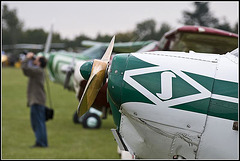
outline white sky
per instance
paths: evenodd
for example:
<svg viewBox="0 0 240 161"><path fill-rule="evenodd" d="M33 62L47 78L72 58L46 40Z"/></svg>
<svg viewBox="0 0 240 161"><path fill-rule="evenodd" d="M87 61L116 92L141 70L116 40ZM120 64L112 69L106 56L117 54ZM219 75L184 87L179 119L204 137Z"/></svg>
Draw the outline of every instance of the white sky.
<svg viewBox="0 0 240 161"><path fill-rule="evenodd" d="M106 34L115 34L118 32L123 32L135 30L136 24L149 19L154 19L157 24L157 29L164 22L168 23L173 29L183 25L178 22L183 16L182 11L193 11L193 1L49 1L1 1L1 5L8 4L9 9L16 9L17 11L18 18L24 22L24 29L29 29L42 28L46 31L49 31L51 23L54 23L54 32L60 33L61 37L71 39L82 34L94 38L96 37L97 33ZM232 27L239 19L239 1L209 1L209 7L214 17L220 19L225 17Z"/></svg>

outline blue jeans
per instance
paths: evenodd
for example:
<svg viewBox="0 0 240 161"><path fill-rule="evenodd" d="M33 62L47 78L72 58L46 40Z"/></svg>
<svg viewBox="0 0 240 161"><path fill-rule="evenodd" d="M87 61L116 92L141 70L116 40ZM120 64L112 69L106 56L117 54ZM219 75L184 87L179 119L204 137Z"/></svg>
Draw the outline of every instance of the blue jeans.
<svg viewBox="0 0 240 161"><path fill-rule="evenodd" d="M45 121L45 107L43 105L33 104L31 107L31 111L30 115L31 121L31 125L35 135L36 139L36 144L41 146L46 147L48 146L47 135L47 133Z"/></svg>

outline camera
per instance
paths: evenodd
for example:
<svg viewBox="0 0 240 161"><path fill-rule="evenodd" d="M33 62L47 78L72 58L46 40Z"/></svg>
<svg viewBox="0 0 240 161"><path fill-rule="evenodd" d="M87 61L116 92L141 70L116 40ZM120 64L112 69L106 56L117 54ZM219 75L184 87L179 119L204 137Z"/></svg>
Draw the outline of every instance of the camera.
<svg viewBox="0 0 240 161"><path fill-rule="evenodd" d="M33 55L32 60L35 60L36 59L36 55Z"/></svg>
<svg viewBox="0 0 240 161"><path fill-rule="evenodd" d="M29 51L25 50L22 52L23 53L21 54L26 56ZM32 55L34 56L30 59L35 60L37 56L36 55Z"/></svg>

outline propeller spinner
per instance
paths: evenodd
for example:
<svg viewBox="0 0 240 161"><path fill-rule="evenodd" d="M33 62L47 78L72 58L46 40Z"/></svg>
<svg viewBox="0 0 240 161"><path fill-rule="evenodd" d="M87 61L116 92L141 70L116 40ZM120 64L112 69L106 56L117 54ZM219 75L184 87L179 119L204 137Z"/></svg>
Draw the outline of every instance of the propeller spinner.
<svg viewBox="0 0 240 161"><path fill-rule="evenodd" d="M89 110L89 109L94 102L97 95L103 84L105 78L105 74L108 66L113 48L115 39L115 36L114 36L111 41L106 51L101 59L101 60L94 59L92 66L91 72L87 84L85 88L82 96L79 103L77 110L78 116L80 117ZM85 62L88 64L84 66L88 66L89 62Z"/></svg>

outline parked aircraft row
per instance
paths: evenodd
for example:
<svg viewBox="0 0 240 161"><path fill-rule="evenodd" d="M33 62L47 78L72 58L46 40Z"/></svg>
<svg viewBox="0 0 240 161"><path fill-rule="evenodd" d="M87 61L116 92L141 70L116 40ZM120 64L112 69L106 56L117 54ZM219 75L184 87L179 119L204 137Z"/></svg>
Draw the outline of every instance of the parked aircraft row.
<svg viewBox="0 0 240 161"><path fill-rule="evenodd" d="M239 155L238 130L238 35L224 31L200 26L184 26L166 33L160 41L156 41L125 43L114 43L115 37L108 43L84 42L94 46L81 53L50 52L51 34L49 35L44 52L37 55L44 55L48 60L48 68L50 79L55 82L62 84L64 88L74 91L79 104L74 115L74 122L80 122L81 118L85 128L99 128L101 123L98 115L92 115L88 111L93 107L103 112L103 118L107 118L107 112L112 113L116 129L111 130L121 151L128 151L134 158L161 159L237 159Z"/></svg>
<svg viewBox="0 0 240 161"><path fill-rule="evenodd" d="M145 45L140 49L135 51L137 52L156 51L160 50L169 51L184 51L188 52L191 51L202 52L222 54L237 48L238 44L238 35L224 31L211 28L195 26L184 26L177 29L170 31L164 35L162 39L158 42L159 41L154 41L150 43ZM105 112L108 111L104 108L109 107L106 96L107 86L107 80L106 83L101 89L94 102L92 106L96 108ZM81 80L79 93L78 98L83 94L83 90L87 82L85 80ZM74 70L78 72L79 66ZM75 78L76 78L79 73L75 73ZM118 46L115 44L113 50ZM225 47L221 44L226 44L227 47ZM106 117L106 113L104 113L104 118ZM75 118L77 118L76 115L75 113ZM111 65L111 60L110 63Z"/></svg>
<svg viewBox="0 0 240 161"><path fill-rule="evenodd" d="M238 35L220 30L210 28L193 26L185 26L173 31L168 32L159 43L152 42L135 52L115 54L111 56L112 51L115 49L114 38L112 40L101 59L92 57L91 61L79 61L71 64L74 68L73 81L78 82L77 97L80 101L77 109L79 117L87 113L90 107L94 107L99 109L103 109L109 105L117 128L112 130L114 137L122 151L128 151L134 158L163 159L179 159L183 158L190 159L235 159L239 156L238 147L238 66ZM95 128L100 126L85 126L89 128ZM83 78L89 80L83 84ZM155 51L157 50L168 50L166 51ZM50 63L55 61L49 59ZM72 59L72 63L77 59Z"/></svg>
<svg viewBox="0 0 240 161"><path fill-rule="evenodd" d="M168 32L164 35L160 41L153 41L155 40L147 41L129 42L119 43L115 43L113 50L113 55L121 53L132 52L161 51L161 50L168 51L184 51L188 52L190 51L212 53L222 54L235 49L238 45L238 35L228 32L221 30L206 27L194 26L184 26ZM80 67L87 61L95 59L100 59L103 55L109 43L96 42L92 41L84 41L81 43L89 48L81 53L69 52L62 51L50 52L51 41L53 26L51 27L48 38L45 45L45 51L37 54L40 55L45 55L48 59L48 71L50 79L55 82L61 84L64 88L75 92L77 100L80 100L87 82L82 76L79 71ZM108 113L113 113L109 108L110 106L107 100L106 94L108 81L107 80L105 84L104 84L92 105L92 107L98 110L102 111L102 118L106 118ZM73 116L73 120L75 123L79 123L83 122L85 128L99 128L101 124L101 120L97 111L98 115L94 114L87 114L84 120L77 116L76 110ZM94 122L89 122L88 120L92 120Z"/></svg>

